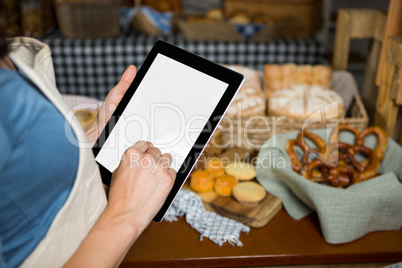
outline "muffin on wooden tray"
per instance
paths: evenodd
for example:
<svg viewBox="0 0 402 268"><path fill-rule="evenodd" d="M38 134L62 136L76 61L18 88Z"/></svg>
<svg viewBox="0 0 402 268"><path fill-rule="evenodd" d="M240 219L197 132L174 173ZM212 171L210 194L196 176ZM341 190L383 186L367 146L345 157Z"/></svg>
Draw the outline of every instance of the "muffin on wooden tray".
<svg viewBox="0 0 402 268"><path fill-rule="evenodd" d="M214 187L214 191L219 195L228 197L232 195L232 191L233 187L237 184L237 181L235 177L230 175L224 175L215 179Z"/></svg>
<svg viewBox="0 0 402 268"><path fill-rule="evenodd" d="M190 181L190 186L194 191L199 192L207 192L213 190L214 184L214 179L213 174L205 170L197 170L191 174Z"/></svg>

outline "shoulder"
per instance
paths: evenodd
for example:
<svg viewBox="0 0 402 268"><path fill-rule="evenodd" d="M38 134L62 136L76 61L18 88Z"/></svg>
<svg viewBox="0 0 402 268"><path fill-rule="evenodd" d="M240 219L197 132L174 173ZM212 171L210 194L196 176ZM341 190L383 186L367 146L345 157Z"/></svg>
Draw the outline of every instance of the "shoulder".
<svg viewBox="0 0 402 268"><path fill-rule="evenodd" d="M0 68L0 119L4 125L8 125L10 123L15 122L15 120L22 120L31 113L37 99L38 92L32 88L32 86L20 75L14 71L4 69Z"/></svg>
<svg viewBox="0 0 402 268"><path fill-rule="evenodd" d="M12 95L8 96L10 92L15 92L16 90L20 90L26 87L30 86L18 73L14 71L1 68L0 69L0 96L1 96L0 100L5 100L3 99L8 97L7 96L12 99Z"/></svg>
<svg viewBox="0 0 402 268"><path fill-rule="evenodd" d="M0 169L1 171L1 165L5 163L5 159L1 159L1 158L9 154L10 146L11 144L9 138L10 131L9 126L9 120L10 115L15 114L15 110L20 108L13 106L15 103L14 99L16 96L17 89L23 87L24 82L21 78L17 73L13 71L0 68L0 149L5 150L0 157Z"/></svg>
<svg viewBox="0 0 402 268"><path fill-rule="evenodd" d="M14 71L0 68L0 107L7 108L12 105L19 99L26 99L24 96L30 92L28 89L32 87L25 79L23 79L21 75Z"/></svg>

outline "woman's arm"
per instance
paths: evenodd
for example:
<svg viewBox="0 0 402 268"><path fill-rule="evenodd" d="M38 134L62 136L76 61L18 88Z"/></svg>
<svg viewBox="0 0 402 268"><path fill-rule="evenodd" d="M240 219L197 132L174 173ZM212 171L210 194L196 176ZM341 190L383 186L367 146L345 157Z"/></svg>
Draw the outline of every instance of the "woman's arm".
<svg viewBox="0 0 402 268"><path fill-rule="evenodd" d="M174 170L169 167L173 159L170 154L161 155L161 151L148 142L140 141L126 151L119 166L113 174L109 195L109 204L79 248L64 267L112 267L118 265L130 247L148 225L159 210L163 204L172 187L176 174Z"/></svg>
<svg viewBox="0 0 402 268"><path fill-rule="evenodd" d="M108 205L92 229L78 249L67 263L65 267L110 267L117 266L121 261L130 247L148 225L162 206L172 187L176 174L174 170L169 167L172 161L171 154L161 155L161 151L148 142L140 141L126 151L123 156L119 166L113 174L109 192ZM122 76L119 82L109 93L99 110L98 116L85 130L89 142L94 144L135 77L137 69L133 66L129 66Z"/></svg>

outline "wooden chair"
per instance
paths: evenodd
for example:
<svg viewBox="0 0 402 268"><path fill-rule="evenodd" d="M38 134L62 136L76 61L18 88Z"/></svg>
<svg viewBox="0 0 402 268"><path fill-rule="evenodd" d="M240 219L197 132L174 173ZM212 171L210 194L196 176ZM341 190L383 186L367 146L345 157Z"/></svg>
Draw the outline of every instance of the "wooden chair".
<svg viewBox="0 0 402 268"><path fill-rule="evenodd" d="M376 77L387 20L387 17L385 13L376 9L339 9L338 13L335 37L333 60L333 66L334 70L346 70L348 62L351 39L371 39L372 41L370 52L367 58L364 79L363 88L361 91L361 96L370 118L372 121L374 114L378 89L376 83Z"/></svg>
<svg viewBox="0 0 402 268"><path fill-rule="evenodd" d="M381 77L375 119L375 125L381 126L391 138L402 144L402 133L401 129L402 119L402 96L402 37L391 36L387 38L387 40Z"/></svg>

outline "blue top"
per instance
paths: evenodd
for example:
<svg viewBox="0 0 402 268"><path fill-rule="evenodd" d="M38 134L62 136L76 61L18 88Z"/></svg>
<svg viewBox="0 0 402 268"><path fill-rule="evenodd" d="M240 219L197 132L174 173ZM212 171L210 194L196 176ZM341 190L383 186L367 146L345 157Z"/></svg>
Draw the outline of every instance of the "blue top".
<svg viewBox="0 0 402 268"><path fill-rule="evenodd" d="M13 71L0 68L0 267L15 267L21 264L35 248L47 232L54 218L67 199L75 180L78 167L79 155L79 149L68 141L64 128L64 117L50 101L21 74Z"/></svg>

